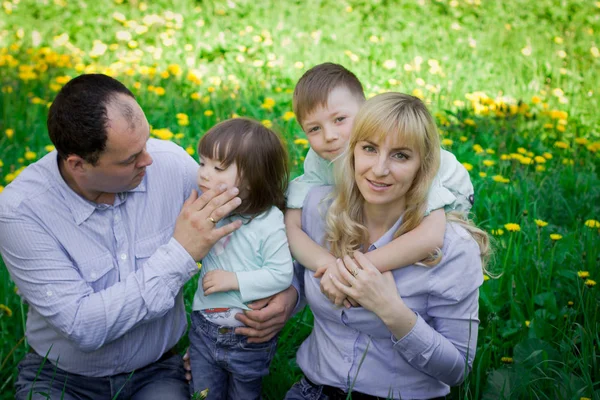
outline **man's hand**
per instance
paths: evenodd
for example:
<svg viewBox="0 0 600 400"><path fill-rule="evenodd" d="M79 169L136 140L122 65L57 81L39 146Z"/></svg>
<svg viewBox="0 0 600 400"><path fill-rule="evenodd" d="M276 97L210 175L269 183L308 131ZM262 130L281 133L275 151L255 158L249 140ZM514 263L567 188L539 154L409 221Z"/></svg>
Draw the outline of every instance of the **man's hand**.
<svg viewBox="0 0 600 400"><path fill-rule="evenodd" d="M203 278L202 285L204 291L204 295L207 295L218 292L223 292L233 290L239 290L239 284L237 276L234 272L230 272L221 270L214 270L206 273Z"/></svg>
<svg viewBox="0 0 600 400"><path fill-rule="evenodd" d="M245 327L236 328L235 333L248 336L248 343L260 343L265 342L273 338L283 327L291 315L297 302L298 294L294 287L290 286L289 288L275 295L265 299L257 300L248 306L253 310L238 314L234 317L245 324Z"/></svg>
<svg viewBox="0 0 600 400"><path fill-rule="evenodd" d="M241 204L241 199L236 197L239 192L238 188L232 188L226 191L226 187L222 185L218 188L209 190L199 197L194 189L190 196L185 202L175 224L173 236L191 256L194 260L198 261L204 257L219 239L238 229L243 223L239 220L219 228L215 228L215 224Z"/></svg>

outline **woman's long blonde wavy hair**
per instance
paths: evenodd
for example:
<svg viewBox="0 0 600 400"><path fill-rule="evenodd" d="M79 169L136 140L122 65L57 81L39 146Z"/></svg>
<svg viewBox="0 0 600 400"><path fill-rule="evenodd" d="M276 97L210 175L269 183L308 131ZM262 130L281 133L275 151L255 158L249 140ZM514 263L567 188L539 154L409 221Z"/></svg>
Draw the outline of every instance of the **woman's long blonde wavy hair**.
<svg viewBox="0 0 600 400"><path fill-rule="evenodd" d="M395 238L415 228L422 222L427 204L427 197L434 178L438 171L440 162L440 145L439 136L434 120L424 103L418 98L400 93L391 92L378 95L366 101L356 116L347 150L335 164L335 188L332 194L333 201L326 215L326 228L325 241L334 256L339 257L350 255L355 251L368 248L369 234L364 222L364 199L358 188L355 179L354 150L358 142L368 140L378 143L383 141L387 135L397 135L399 141L415 150L420 156L421 164L412 185L405 195L406 207L401 225L395 233ZM484 263L489 253L489 243L487 234L472 224L465 216L455 213L451 213L446 216L448 221L456 222L463 226L479 244ZM435 265L442 259L440 250L429 259L425 261L425 265Z"/></svg>

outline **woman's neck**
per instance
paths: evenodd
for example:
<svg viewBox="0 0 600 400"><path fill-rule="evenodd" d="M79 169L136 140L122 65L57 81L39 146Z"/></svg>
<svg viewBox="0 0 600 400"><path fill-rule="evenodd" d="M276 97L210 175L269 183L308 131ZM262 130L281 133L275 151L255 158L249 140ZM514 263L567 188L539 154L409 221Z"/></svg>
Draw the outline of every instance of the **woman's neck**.
<svg viewBox="0 0 600 400"><path fill-rule="evenodd" d="M369 232L369 240L371 244L378 240L382 236L393 227L405 210L405 205L400 203L390 206L386 206L365 204L363 207L364 215L364 223Z"/></svg>

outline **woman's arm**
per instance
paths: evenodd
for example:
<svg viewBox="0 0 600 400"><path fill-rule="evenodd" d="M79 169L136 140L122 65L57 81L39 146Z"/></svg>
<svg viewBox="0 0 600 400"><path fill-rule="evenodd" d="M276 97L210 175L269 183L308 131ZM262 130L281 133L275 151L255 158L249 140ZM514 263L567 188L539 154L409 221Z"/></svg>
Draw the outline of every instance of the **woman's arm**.
<svg viewBox="0 0 600 400"><path fill-rule="evenodd" d="M365 308L374 312L386 325L392 334L395 349L415 368L451 386L459 384L470 370L475 355L478 329L478 290L476 285L472 285L475 289L458 299L447 299L430 294L427 313L433 318L429 325L419 316L406 306L398 292L393 276L389 272L382 274L369 262L363 254L356 252L354 261L347 256L339 266L340 273L352 286L346 286L333 278L336 286L347 295L353 297ZM456 263L470 261L465 259L460 260L455 258Z"/></svg>

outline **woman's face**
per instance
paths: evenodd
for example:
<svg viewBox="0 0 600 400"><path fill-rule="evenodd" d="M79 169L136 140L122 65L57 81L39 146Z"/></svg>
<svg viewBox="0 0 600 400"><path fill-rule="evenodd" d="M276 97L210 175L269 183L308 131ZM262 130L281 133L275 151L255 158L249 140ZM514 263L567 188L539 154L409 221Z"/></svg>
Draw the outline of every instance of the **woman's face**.
<svg viewBox="0 0 600 400"><path fill-rule="evenodd" d="M358 142L354 149L355 180L359 190L364 198L365 204L370 206L375 205L382 207L389 207L391 211L403 212L406 206L405 195L411 187L421 164L420 155L416 149L404 143L396 135L388 134L384 140L369 139Z"/></svg>

